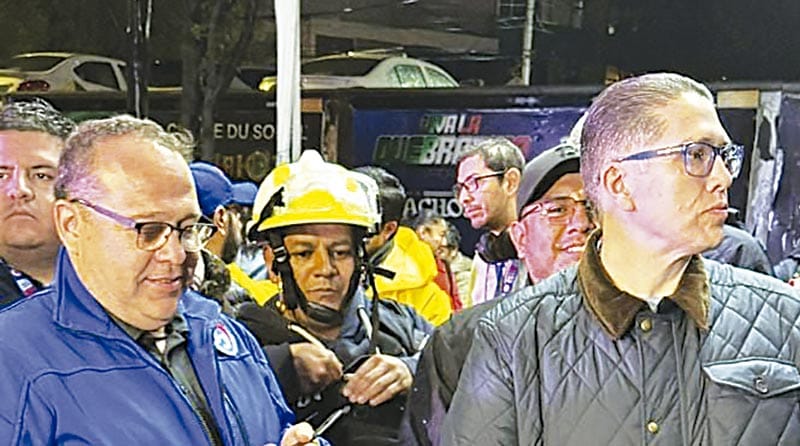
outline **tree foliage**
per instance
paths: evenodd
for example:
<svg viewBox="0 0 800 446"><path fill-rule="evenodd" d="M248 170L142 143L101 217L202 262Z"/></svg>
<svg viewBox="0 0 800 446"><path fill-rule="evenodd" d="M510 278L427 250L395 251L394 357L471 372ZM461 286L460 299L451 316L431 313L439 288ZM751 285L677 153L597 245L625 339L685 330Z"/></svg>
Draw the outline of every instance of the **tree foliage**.
<svg viewBox="0 0 800 446"><path fill-rule="evenodd" d="M200 158L210 160L213 154L214 138L213 134L214 110L218 100L230 84L253 36L253 32L259 4L258 0L184 0L184 34L181 46L183 72L182 77L183 92L181 104L181 120L183 125L197 135Z"/></svg>

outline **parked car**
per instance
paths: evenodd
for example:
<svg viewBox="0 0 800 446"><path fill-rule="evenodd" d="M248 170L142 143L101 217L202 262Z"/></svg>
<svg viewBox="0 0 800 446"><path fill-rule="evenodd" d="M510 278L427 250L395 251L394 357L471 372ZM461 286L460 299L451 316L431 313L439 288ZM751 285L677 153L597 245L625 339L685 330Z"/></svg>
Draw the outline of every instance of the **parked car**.
<svg viewBox="0 0 800 446"><path fill-rule="evenodd" d="M350 52L311 59L301 65L301 89L358 88L450 88L459 86L458 82L442 68L431 63L409 57L404 54L368 52ZM258 88L263 91L269 91L275 88L276 82L275 75L263 78Z"/></svg>
<svg viewBox="0 0 800 446"><path fill-rule="evenodd" d="M0 93L20 91L117 91L126 90L125 71L125 62L118 59L94 55L60 52L38 52L16 55L6 62L0 70Z"/></svg>

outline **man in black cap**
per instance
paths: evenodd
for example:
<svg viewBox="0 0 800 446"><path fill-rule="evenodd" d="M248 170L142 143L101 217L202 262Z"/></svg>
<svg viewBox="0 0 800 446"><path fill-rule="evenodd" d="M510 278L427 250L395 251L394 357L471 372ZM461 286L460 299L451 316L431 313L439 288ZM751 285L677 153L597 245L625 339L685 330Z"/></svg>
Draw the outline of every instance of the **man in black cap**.
<svg viewBox="0 0 800 446"><path fill-rule="evenodd" d="M513 245L528 272L529 283L535 283L578 261L589 233L594 227L591 209L585 195L579 169L579 151L572 145L562 144L545 151L529 162L524 168L517 197L518 220L510 225L509 232ZM472 342L472 332L480 317L504 299L495 299L457 313L448 323L437 328L424 349L417 370L409 404L409 416L404 428L404 445L439 445L439 430L456 388L463 365Z"/></svg>
<svg viewBox="0 0 800 446"><path fill-rule="evenodd" d="M510 226L510 235L518 255L527 269L530 282L535 283L578 261L583 251L589 233L594 227L591 206L587 200L579 170L579 152L573 145L561 144L542 153L528 163L524 169L518 197L518 220Z"/></svg>

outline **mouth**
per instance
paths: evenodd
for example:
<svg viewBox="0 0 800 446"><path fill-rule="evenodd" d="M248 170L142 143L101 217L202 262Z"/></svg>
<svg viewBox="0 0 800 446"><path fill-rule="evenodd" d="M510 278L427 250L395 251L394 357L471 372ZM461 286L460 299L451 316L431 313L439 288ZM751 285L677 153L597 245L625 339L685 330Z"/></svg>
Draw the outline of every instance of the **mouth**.
<svg viewBox="0 0 800 446"><path fill-rule="evenodd" d="M580 254L584 252L585 248L585 240L581 240L577 241L572 241L558 247L560 250L566 253L573 254Z"/></svg>
<svg viewBox="0 0 800 446"><path fill-rule="evenodd" d="M18 212L13 212L7 215L6 219L17 218L24 218L35 219L35 218L32 214L27 212L17 211Z"/></svg>
<svg viewBox="0 0 800 446"><path fill-rule="evenodd" d="M166 291L171 292L179 290L183 288L184 284L184 278L181 274L181 276L159 277L150 277L145 280L153 286Z"/></svg>
<svg viewBox="0 0 800 446"><path fill-rule="evenodd" d="M708 208L707 212L715 214L721 214L726 216L727 217L731 212L731 207L730 209L727 202L723 202L715 205L709 208Z"/></svg>

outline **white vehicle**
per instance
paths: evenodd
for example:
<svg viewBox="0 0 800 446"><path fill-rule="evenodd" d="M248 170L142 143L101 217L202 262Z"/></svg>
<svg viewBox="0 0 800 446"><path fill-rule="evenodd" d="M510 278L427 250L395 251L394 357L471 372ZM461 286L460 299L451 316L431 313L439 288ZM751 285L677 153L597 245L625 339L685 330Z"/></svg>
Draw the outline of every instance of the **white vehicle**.
<svg viewBox="0 0 800 446"><path fill-rule="evenodd" d="M0 93L23 91L71 92L76 91L126 91L125 70L125 62L117 59L93 55L59 52L38 52L22 54L14 56L0 68Z"/></svg>
<svg viewBox="0 0 800 446"><path fill-rule="evenodd" d="M314 58L301 65L301 89L370 88L450 88L459 86L458 82L442 68L430 63L403 55L367 52L347 52L349 53ZM263 78L258 88L263 91L270 91L276 87L276 76L270 76Z"/></svg>

